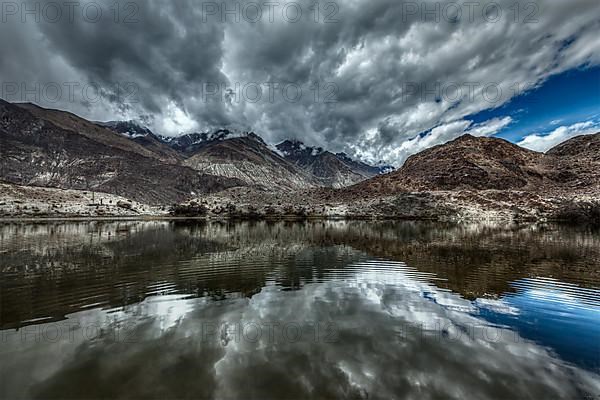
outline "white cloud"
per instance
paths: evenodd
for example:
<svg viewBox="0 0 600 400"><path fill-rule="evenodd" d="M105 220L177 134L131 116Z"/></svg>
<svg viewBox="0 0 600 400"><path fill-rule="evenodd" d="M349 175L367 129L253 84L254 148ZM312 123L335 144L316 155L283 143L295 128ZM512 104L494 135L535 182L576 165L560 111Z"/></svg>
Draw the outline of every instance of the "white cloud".
<svg viewBox="0 0 600 400"><path fill-rule="evenodd" d="M360 157L371 162L378 161L377 156L378 152L388 153L392 159L397 160L396 166L400 166L410 155L415 154L430 147L449 142L465 134L470 134L474 136L491 136L498 133L513 121L511 117L507 116L500 118L495 118L476 124L468 120L458 120L439 125L434 128L428 133L424 135L418 135L403 141L399 146L391 145L381 149L370 151L370 147L364 145L359 147L368 150L364 151L357 147L353 149L358 153Z"/></svg>
<svg viewBox="0 0 600 400"><path fill-rule="evenodd" d="M526 136L520 141L517 144L528 149L536 151L544 152L565 141L576 136L596 133L600 131L600 122L596 121L586 121L573 124L569 126L561 126L549 133L534 133Z"/></svg>
<svg viewBox="0 0 600 400"><path fill-rule="evenodd" d="M499 132L513 121L510 115L502 118L494 118L479 124L474 125L469 129L468 133L474 136L490 136L495 134Z"/></svg>

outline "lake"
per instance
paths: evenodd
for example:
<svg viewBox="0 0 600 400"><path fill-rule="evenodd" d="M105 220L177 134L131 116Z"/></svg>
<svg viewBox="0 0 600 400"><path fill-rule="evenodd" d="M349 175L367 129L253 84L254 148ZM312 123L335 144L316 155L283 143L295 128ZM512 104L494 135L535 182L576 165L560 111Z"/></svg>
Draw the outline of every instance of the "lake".
<svg viewBox="0 0 600 400"><path fill-rule="evenodd" d="M30 398L307 399L312 398L409 399L600 399L600 231L547 225L449 224L420 222L266 222L100 221L90 222L3 223L0 227L0 398Z"/></svg>

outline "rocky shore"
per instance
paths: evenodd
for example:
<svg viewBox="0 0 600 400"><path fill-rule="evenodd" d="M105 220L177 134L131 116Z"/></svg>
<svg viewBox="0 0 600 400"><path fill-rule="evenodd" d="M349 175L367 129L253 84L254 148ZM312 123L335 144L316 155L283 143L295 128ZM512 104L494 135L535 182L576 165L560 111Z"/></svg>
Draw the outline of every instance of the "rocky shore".
<svg viewBox="0 0 600 400"><path fill-rule="evenodd" d="M544 196L530 192L489 190L479 191L472 190L405 192L393 195L349 201L334 200L328 192L323 190L277 193L250 188L234 188L219 193L196 198L183 203L159 206L148 205L122 197L104 193L0 184L0 219L126 218L130 219L163 218L248 219L371 219L375 220L396 219L452 221L547 221L562 220L572 222L597 222L600 198L592 195L562 195Z"/></svg>

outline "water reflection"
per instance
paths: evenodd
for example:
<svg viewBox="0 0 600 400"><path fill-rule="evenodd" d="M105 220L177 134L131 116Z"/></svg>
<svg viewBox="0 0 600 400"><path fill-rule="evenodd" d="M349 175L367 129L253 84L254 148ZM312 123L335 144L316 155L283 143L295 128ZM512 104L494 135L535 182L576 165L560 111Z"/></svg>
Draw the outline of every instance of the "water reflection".
<svg viewBox="0 0 600 400"><path fill-rule="evenodd" d="M510 227L408 223L321 222L297 224L269 223L227 224L223 223L118 222L98 223L11 224L0 227L1 290L0 394L2 398L102 398L106 397L197 398L397 398L578 398L600 394L599 376L600 356L599 236L589 232L552 227Z"/></svg>

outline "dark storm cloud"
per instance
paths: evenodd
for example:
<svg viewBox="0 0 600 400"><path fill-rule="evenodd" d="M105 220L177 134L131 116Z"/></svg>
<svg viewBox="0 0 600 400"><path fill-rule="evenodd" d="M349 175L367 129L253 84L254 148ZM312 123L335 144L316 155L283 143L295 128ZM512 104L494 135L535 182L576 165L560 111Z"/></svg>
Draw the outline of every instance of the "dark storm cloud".
<svg viewBox="0 0 600 400"><path fill-rule="evenodd" d="M187 99L198 94L204 82L226 81L226 77L220 72L224 35L223 26L199 23L201 16L192 1L163 2L149 1L135 8L135 12L130 23L116 23L112 16L103 18L96 23L91 23L81 18L75 18L73 23L63 24L41 24L41 31L52 49L63 56L77 69L85 72L86 77L101 84L109 85L114 82L134 82L138 87L139 99L145 111L152 114L160 114L169 99L182 108L186 107ZM212 109L211 114L222 114L218 109Z"/></svg>
<svg viewBox="0 0 600 400"><path fill-rule="evenodd" d="M412 2L393 0L359 0L319 3L316 13L312 1L278 2L271 8L261 3L188 1L80 2L78 11L92 4L102 7L103 17L94 23L77 13L72 20L22 22L18 16L2 14L8 19L0 27L0 43L4 53L12 56L0 59L3 82L93 82L102 88L103 102L59 101L49 105L69 109L95 119L147 118L154 129L166 134L228 125L257 131L272 143L291 136L336 150L344 150L369 160L383 159L398 163L414 152L465 133L488 135L511 123L510 115L476 125L464 118L482 110L498 107L514 96L543 82L548 76L579 66L600 63L600 42L595 32L600 28L600 3L585 0L557 3L520 1L516 15L514 1L498 3L496 9L486 0L474 6L449 2ZM135 100L118 92L123 83L135 84ZM253 94L258 86L261 92L258 101ZM219 13L224 9L237 11L224 15ZM263 15L256 14L254 4L259 6ZM115 15L114 4L121 13ZM302 96L293 95L299 89Z"/></svg>

